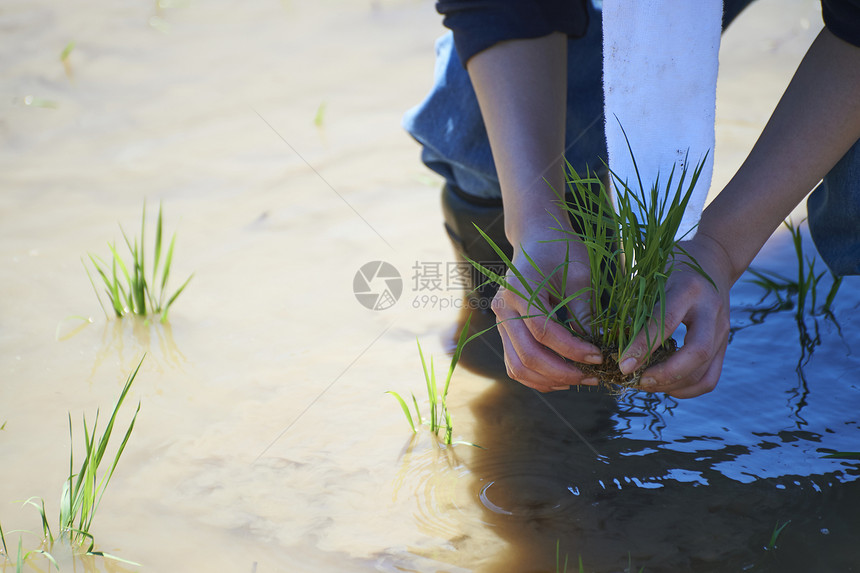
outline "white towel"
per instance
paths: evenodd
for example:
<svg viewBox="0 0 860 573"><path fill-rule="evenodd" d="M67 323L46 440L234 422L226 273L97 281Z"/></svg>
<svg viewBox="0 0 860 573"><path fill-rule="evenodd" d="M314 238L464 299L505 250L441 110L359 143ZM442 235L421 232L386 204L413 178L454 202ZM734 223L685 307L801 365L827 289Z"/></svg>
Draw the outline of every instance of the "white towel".
<svg viewBox="0 0 860 573"><path fill-rule="evenodd" d="M603 0L604 86L609 167L634 190L639 190L636 175L622 128L626 131L646 193L651 189L659 174L662 187L675 165L675 183L683 168L687 168L687 179L707 152L708 157L676 237L682 236L698 222L710 186L713 168L715 102L723 0Z"/></svg>

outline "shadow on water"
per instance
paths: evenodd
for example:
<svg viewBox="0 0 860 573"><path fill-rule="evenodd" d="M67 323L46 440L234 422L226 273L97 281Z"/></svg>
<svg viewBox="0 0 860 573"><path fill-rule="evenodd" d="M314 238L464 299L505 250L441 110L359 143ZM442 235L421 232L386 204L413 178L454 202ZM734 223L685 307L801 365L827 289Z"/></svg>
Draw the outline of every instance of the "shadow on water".
<svg viewBox="0 0 860 573"><path fill-rule="evenodd" d="M473 441L487 448L474 457L469 469L485 520L509 546L482 571L555 571L556 542L570 559L569 571L577 570L580 555L586 571L640 571L844 571L860 571L860 486L858 462L821 459L827 452L860 450L860 430L856 414L860 401L859 359L851 353L850 342L860 336L860 322L854 312L860 305L858 283L847 280L834 306L834 320L777 310L762 313L759 287L740 281L733 292L733 330L723 374L716 392L685 402L660 395L629 393L618 400L601 392L571 391L541 395L507 378L501 359L501 345L496 333L467 347L461 365L498 381L470 404L477 420ZM790 245L777 243L765 263L787 268L792 264ZM790 520L771 551L766 548L776 527Z"/></svg>

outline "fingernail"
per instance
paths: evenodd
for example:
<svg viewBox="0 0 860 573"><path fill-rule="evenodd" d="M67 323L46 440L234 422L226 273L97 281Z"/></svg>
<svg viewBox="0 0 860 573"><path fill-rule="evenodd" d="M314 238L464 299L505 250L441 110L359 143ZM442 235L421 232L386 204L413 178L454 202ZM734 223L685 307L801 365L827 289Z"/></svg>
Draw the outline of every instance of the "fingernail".
<svg viewBox="0 0 860 573"><path fill-rule="evenodd" d="M590 377L582 380L581 383L582 385L597 386L599 382L597 378L595 377Z"/></svg>
<svg viewBox="0 0 860 573"><path fill-rule="evenodd" d="M648 377L650 378L642 378L640 382L640 386L644 388L652 388L656 386L656 381L652 378Z"/></svg>
<svg viewBox="0 0 860 573"><path fill-rule="evenodd" d="M589 364L600 364L604 361L602 355L598 354L590 354L592 355L587 355L585 358L585 362Z"/></svg>
<svg viewBox="0 0 860 573"><path fill-rule="evenodd" d="M552 390L556 391L560 391L569 389L571 387L569 386L560 386L556 387L552 387Z"/></svg>
<svg viewBox="0 0 860 573"><path fill-rule="evenodd" d="M621 362L619 366L622 373L626 375L633 371L635 368L636 363L636 359L632 357L628 357Z"/></svg>

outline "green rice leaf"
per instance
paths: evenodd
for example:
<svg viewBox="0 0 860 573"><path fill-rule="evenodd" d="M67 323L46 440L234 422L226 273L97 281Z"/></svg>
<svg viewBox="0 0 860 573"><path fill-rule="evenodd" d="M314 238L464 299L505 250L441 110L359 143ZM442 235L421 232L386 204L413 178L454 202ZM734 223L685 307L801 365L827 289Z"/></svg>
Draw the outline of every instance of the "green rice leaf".
<svg viewBox="0 0 860 573"><path fill-rule="evenodd" d="M161 255L162 233L162 205L160 202L156 230L154 253L153 273L152 276L154 285L156 282L156 278Z"/></svg>
<svg viewBox="0 0 860 573"><path fill-rule="evenodd" d="M93 555L94 543L94 536L88 531L81 529L72 529L71 533L75 534L79 541L79 545L83 545L85 539L89 544L85 552L86 555Z"/></svg>
<svg viewBox="0 0 860 573"><path fill-rule="evenodd" d="M436 432L440 426L437 416L437 406L440 397L438 393L433 356L430 356L430 378L428 382L428 395L430 402L430 413L431 431Z"/></svg>
<svg viewBox="0 0 860 573"><path fill-rule="evenodd" d="M17 556L16 565L16 573L20 573L23 572L23 564L24 558L22 537L19 536L19 540Z"/></svg>
<svg viewBox="0 0 860 573"><path fill-rule="evenodd" d="M435 373L433 373L433 362L431 357L429 371L424 357L420 342L416 339L420 358L425 379L426 388L430 405L430 420L431 431L436 431L436 405L437 397L435 381Z"/></svg>
<svg viewBox="0 0 860 573"><path fill-rule="evenodd" d="M189 278L170 298L167 306L163 306L167 294L165 290L169 275L176 238L175 233L170 243L166 257L162 258L163 238L163 209L160 203L156 224L152 272L152 280L148 280L146 270L146 202L144 202L141 218L140 237L130 237L120 224L121 233L131 258L129 263L120 256L115 243L107 244L112 252L110 277L105 263L99 264L100 260L90 255L90 259L104 281L107 294L118 318L129 312L142 316L150 314L160 314L163 322L168 315L165 311L187 285ZM105 306L102 302L97 288L96 293L103 310ZM90 280L94 287L93 278L85 264ZM119 277L125 278L124 283Z"/></svg>
<svg viewBox="0 0 860 573"><path fill-rule="evenodd" d="M326 105L328 104L324 101L319 105L313 120L314 125L318 128L323 127Z"/></svg>
<svg viewBox="0 0 860 573"><path fill-rule="evenodd" d="M44 550L38 549L33 549L30 553L35 553L39 554L43 556L59 571L60 567L58 563L51 553ZM30 554L28 553L27 556ZM26 560L26 555L25 558ZM50 571L50 566L49 569Z"/></svg>
<svg viewBox="0 0 860 573"><path fill-rule="evenodd" d="M104 494L105 489L113 474L134 428L137 416L140 410L140 404L139 402L131 421L121 442L114 457L113 461L109 469L103 476L101 481L95 491L96 497L90 513L94 515L95 511L98 507Z"/></svg>
<svg viewBox="0 0 860 573"><path fill-rule="evenodd" d="M417 400L413 392L411 395L416 415L416 419L419 425L423 423L423 421L422 417L420 413L420 409L418 405Z"/></svg>
<svg viewBox="0 0 860 573"><path fill-rule="evenodd" d="M450 413L447 408L443 401L443 409L445 420L445 429L446 427L444 442L445 444L450 445L452 444L452 436L453 428Z"/></svg>
<svg viewBox="0 0 860 573"><path fill-rule="evenodd" d="M44 503L44 499L37 497L31 497L24 502L24 505L30 505L36 508L40 515L43 530L43 534L48 541L53 545L54 538L48 521L46 515ZM40 503L38 505L34 500L38 499Z"/></svg>
<svg viewBox="0 0 860 573"><path fill-rule="evenodd" d="M453 354L446 377L443 392L443 398L446 398L448 393L450 382L457 364L458 364L464 348L469 336L469 329L471 321L471 313L467 317L463 327L460 332L454 354Z"/></svg>
<svg viewBox="0 0 860 573"><path fill-rule="evenodd" d="M113 265L113 281L110 280L99 263L100 259L90 254L89 257L94 267L104 282L106 289L106 293L115 313L117 317L121 317L123 313L122 301L119 298L119 293L117 289L115 262Z"/></svg>
<svg viewBox="0 0 860 573"><path fill-rule="evenodd" d="M833 301L842 283L843 277L839 276L831 275L833 281L830 290L829 290L823 307L825 311L829 311L832 307Z"/></svg>
<svg viewBox="0 0 860 573"><path fill-rule="evenodd" d="M141 256L141 262L143 258L145 240L146 218L146 200L144 199L142 208L141 225L140 242L141 248L140 252Z"/></svg>
<svg viewBox="0 0 860 573"><path fill-rule="evenodd" d="M488 277L491 282L500 286L511 292L520 298L528 301L530 295L526 295L508 282L505 276L499 275L490 269L486 268L482 264L464 256L465 259L483 274Z"/></svg>
<svg viewBox="0 0 860 573"><path fill-rule="evenodd" d="M779 536L785 527L791 523L790 519L780 526L779 522L776 523L766 550L772 550L776 548L776 543Z"/></svg>
<svg viewBox="0 0 860 573"><path fill-rule="evenodd" d="M75 47L75 42L70 40L61 52L60 56L60 60L64 62L68 59L71 53Z"/></svg>
<svg viewBox="0 0 860 573"><path fill-rule="evenodd" d="M106 318L109 316L103 303L96 287L93 279L87 266L84 261L83 257L81 257L81 261L90 282L97 297L98 302L104 313Z"/></svg>
<svg viewBox="0 0 860 573"><path fill-rule="evenodd" d="M563 308L575 300L592 292L590 287L585 287L581 289L563 299L550 310L550 316L554 316ZM576 316L569 312L570 320L572 320L580 331L585 332L585 327ZM580 336L580 333L575 330L570 331L575 335Z"/></svg>
<svg viewBox="0 0 860 573"><path fill-rule="evenodd" d="M161 315L161 321L163 322L167 319L167 315L170 308L173 303L184 290L195 274L193 272L170 298L164 308Z"/></svg>
<svg viewBox="0 0 860 573"><path fill-rule="evenodd" d="M534 305L541 310L549 318L549 314L539 297L543 291L549 291L550 295L560 299L563 295L552 285L551 280L555 273L567 266L566 261L556 266L551 273L545 274L539 266L524 249L523 254L532 267L533 267L543 279L536 285L530 289L531 293L529 297L526 301L529 307Z"/></svg>
<svg viewBox="0 0 860 573"><path fill-rule="evenodd" d="M140 407L139 403L120 445L108 469L99 481L97 473L102 461L113 430L118 412L142 364L142 358L133 373L129 376L111 415L107 425L100 438L96 442L97 436L99 412L97 412L91 429L83 415L83 427L84 455L78 472L73 474L74 462L73 447L70 456L70 472L61 497L60 523L62 534L68 534L71 541L80 545L88 538L91 542L89 551L92 551L92 536L88 533L106 487L112 476L133 430ZM72 425L70 416L70 438L73 438Z"/></svg>
<svg viewBox="0 0 860 573"><path fill-rule="evenodd" d="M109 244L109 246L113 256L113 261L121 270L128 286L129 286L129 290L133 290L133 283L126 266L113 244ZM133 299L130 296L128 299L129 306L133 311L134 307ZM114 272L114 284L117 284L115 270Z"/></svg>
<svg viewBox="0 0 860 573"><path fill-rule="evenodd" d="M88 551L85 555L94 556L98 556L107 559L109 559L126 564L139 567L143 566L139 563L121 558L112 554L100 551Z"/></svg>
<svg viewBox="0 0 860 573"><path fill-rule="evenodd" d="M528 282L522 274L513 264L509 258L499 246L481 229L476 225L474 225L483 238L487 241L490 246L502 260L506 265L509 270L511 270L523 286L529 293L530 297L532 292Z"/></svg>
<svg viewBox="0 0 860 573"><path fill-rule="evenodd" d="M408 407L405 401L400 396L397 392L391 391L387 391L386 394L392 395L399 403L402 409L413 432L413 433L417 433L416 427Z"/></svg>
<svg viewBox="0 0 860 573"><path fill-rule="evenodd" d="M3 532L2 525L0 525L0 544L2 544L4 556L9 554L4 533Z"/></svg>
<svg viewBox="0 0 860 573"><path fill-rule="evenodd" d="M175 245L176 235L175 232L171 239L171 240L165 260L163 269L162 274L162 278L160 287L163 293L163 291L168 281L170 270L174 249Z"/></svg>

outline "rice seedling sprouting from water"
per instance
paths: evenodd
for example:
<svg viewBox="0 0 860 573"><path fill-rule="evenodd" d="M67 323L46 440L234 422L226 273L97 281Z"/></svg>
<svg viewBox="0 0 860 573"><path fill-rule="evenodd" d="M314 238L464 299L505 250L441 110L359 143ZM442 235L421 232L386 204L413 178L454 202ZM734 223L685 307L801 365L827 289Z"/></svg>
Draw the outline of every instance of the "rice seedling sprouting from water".
<svg viewBox="0 0 860 573"><path fill-rule="evenodd" d="M45 557L49 563L48 570L50 571L52 564L59 571L60 568L56 560L51 553L44 549L39 548L27 551L23 551L23 537L19 536L19 540L16 565L16 571L22 571L24 561L28 559L31 554L39 554ZM39 509L42 517L43 533L47 528L47 522L44 511L44 502L41 503L41 507L35 503L33 497L25 502L25 505L32 505ZM5 536L0 526L0 539L3 549L0 553L4 559L9 557L9 553L6 544ZM53 543L53 537L49 538L46 533L43 538L43 542L46 541ZM33 533L28 531L23 531L25 533ZM16 531L16 533L21 533L22 531Z"/></svg>
<svg viewBox="0 0 860 573"><path fill-rule="evenodd" d="M460 333L456 347L449 366L444 384L440 389L436 376L433 358L431 357L428 365L419 342L417 340L418 349L424 375L430 408L429 417L425 420L421 413L415 393L411 395L415 413L414 419L406 402L396 391L387 391L386 393L392 395L399 403L413 433L417 433L417 425L428 424L431 432L438 437L440 431L444 429L443 443L450 446L453 442L453 427L451 415L447 406L447 397L452 377L466 344L490 329L469 336L471 317L469 315ZM476 445L468 442L455 442L474 446Z"/></svg>
<svg viewBox="0 0 860 573"><path fill-rule="evenodd" d="M768 545L764 548L768 551L774 551L777 547L777 541L779 537L783 530L787 526L792 522L789 520L784 523L780 525L778 520L775 525L770 538Z"/></svg>
<svg viewBox="0 0 860 573"><path fill-rule="evenodd" d="M2 524L0 524L0 545L2 545L2 553L4 556L8 555L8 549L7 547L4 532L3 534Z"/></svg>
<svg viewBox="0 0 860 573"><path fill-rule="evenodd" d="M165 256L162 260L162 209L160 205L155 231L154 250L151 276L147 279L145 249L146 207L144 203L141 225L140 238L135 237L133 243L123 229L120 228L131 258L131 264L127 265L117 250L115 243L108 243L111 253L110 264L97 256L88 253L88 258L103 282L104 290L115 316L120 318L128 313L141 316L158 315L161 321L166 321L170 307L187 286L194 273L168 298L166 289L170 273L176 238L175 232L172 237ZM86 271L103 311L109 316L90 271L84 263Z"/></svg>
<svg viewBox="0 0 860 573"><path fill-rule="evenodd" d="M820 314L832 318L832 305L842 282L842 277L831 276L832 282L823 305L817 307L818 297L818 286L826 271L816 272L815 263L817 259L804 256L802 234L800 225L795 226L790 219L782 222L791 235L797 262L797 278L793 279L772 271L751 269L747 271L756 278L747 281L759 286L765 290L762 301L772 294L776 299L773 310L790 309L793 305L797 319L801 319L808 314L814 316Z"/></svg>
<svg viewBox="0 0 860 573"><path fill-rule="evenodd" d="M557 538L555 556L555 573L568 573L569 556L565 552L563 563L561 558L560 541ZM628 564L624 571L627 573L634 573L632 558L631 554L628 551ZM583 564L582 556L578 555L577 561L578 565L577 569L578 573L585 573L586 571ZM639 573L644 573L644 566L639 569Z"/></svg>
<svg viewBox="0 0 860 573"><path fill-rule="evenodd" d="M327 104L324 100L318 107L313 120L314 125L318 128L323 128L324 125L325 115Z"/></svg>
<svg viewBox="0 0 860 573"><path fill-rule="evenodd" d="M75 47L75 41L70 41L63 49L60 54L60 60L64 68L65 73L70 80L73 79L73 74L71 65L70 60L70 56Z"/></svg>
<svg viewBox="0 0 860 573"><path fill-rule="evenodd" d="M56 539L46 513L44 499L37 497L29 498L24 504L33 506L40 514L43 538L50 548L57 540L68 543L73 549L83 547L86 543L85 555L107 558L135 565L139 564L94 549L94 537L91 531L92 523L103 496L132 433L140 407L140 402L112 459L105 456L120 409L142 364L143 358L134 371L129 375L104 429L101 435L97 440L99 414L98 410L91 428L87 423L86 416L83 417L84 455L79 467L75 469L74 439L72 419L69 414L70 451L69 464L69 475L62 488L58 531L59 535ZM43 550L34 550L46 557L59 569L51 554ZM0 535L5 551L5 540L0 529ZM99 471L103 463L107 462L106 467Z"/></svg>
<svg viewBox="0 0 860 573"><path fill-rule="evenodd" d="M76 472L74 466L74 447L71 414L69 418L70 448L69 475L62 492L59 522L61 535L66 535L73 544L81 545L88 539L90 543L87 553L92 553L93 545L93 537L90 531L92 522L106 488L114 472L133 430L140 407L139 403L113 458L106 470L99 476L99 468L102 462L116 422L117 415L141 366L143 358L135 370L129 375L101 437L96 442L96 433L98 425L98 410L91 429L87 426L86 417L83 418L84 441L85 456Z"/></svg>
<svg viewBox="0 0 860 573"><path fill-rule="evenodd" d="M619 370L618 361L638 335L644 331L651 347L649 324L654 318L658 319L660 340L665 339L666 285L673 272L682 266L692 269L714 284L695 259L679 244L683 237L676 237L686 208L705 162L707 155L689 175L686 166L678 175L673 168L664 184L658 179L648 190L642 183L634 157L633 163L639 189L635 190L613 173L616 190L617 209L613 207L612 198L601 180L589 173L582 178L568 162L567 198L557 191L559 203L570 218L578 223L572 232L558 221L557 231L567 236L556 241L568 243L567 257L553 269L543 269L525 252L525 257L541 278L540 282L529 281L490 237L478 229L523 287L512 286L507 279L476 262L471 261L488 279L528 302L528 308L535 308L535 316L561 323L572 335L586 339L601 348L607 359L600 365L578 365L584 371L599 378L603 384L618 392L636 387L642 372L647 366L665 359L677 348L671 338L649 356L645 366L625 377ZM591 284L573 293L564 292L570 263L570 246L579 242L587 249ZM586 322L566 311L569 305L577 299L589 300L590 316ZM547 307L537 295L547 291L555 306ZM550 280L561 276L561 281Z"/></svg>

